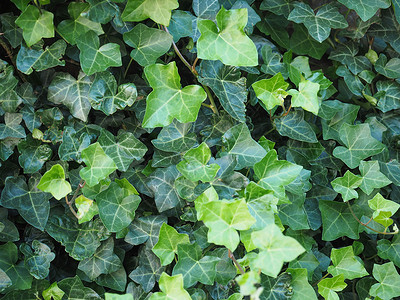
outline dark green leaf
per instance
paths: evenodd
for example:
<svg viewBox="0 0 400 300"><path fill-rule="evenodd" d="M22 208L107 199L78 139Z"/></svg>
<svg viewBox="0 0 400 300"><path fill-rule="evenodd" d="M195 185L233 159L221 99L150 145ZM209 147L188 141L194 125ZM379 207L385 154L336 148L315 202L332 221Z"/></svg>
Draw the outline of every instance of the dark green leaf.
<svg viewBox="0 0 400 300"><path fill-rule="evenodd" d="M29 271L30 274L37 279L43 279L47 277L49 273L50 262L54 260L56 256L47 245L35 239L30 247L28 244L21 244L19 248L24 255L24 259L25 265Z"/></svg>

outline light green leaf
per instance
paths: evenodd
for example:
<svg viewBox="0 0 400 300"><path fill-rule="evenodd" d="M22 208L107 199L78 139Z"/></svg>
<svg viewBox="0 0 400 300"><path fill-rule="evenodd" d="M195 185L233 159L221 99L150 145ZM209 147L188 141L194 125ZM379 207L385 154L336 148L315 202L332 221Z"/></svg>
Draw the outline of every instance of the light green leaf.
<svg viewBox="0 0 400 300"><path fill-rule="evenodd" d="M350 9L354 9L356 12L364 22L373 17L380 8L387 8L391 5L391 1L389 0L337 0L341 3Z"/></svg>
<svg viewBox="0 0 400 300"><path fill-rule="evenodd" d="M195 121L202 102L207 98L206 94L202 87L195 85L190 85L181 89L180 78L175 62L174 61L166 65L156 64L145 67L144 72L147 79L153 90L147 97L146 102L146 111L143 122L143 127L153 128L156 127L163 127L170 124L174 118L183 123Z"/></svg>
<svg viewBox="0 0 400 300"><path fill-rule="evenodd" d="M81 169L79 173L82 179L86 181L86 184L90 187L99 184L100 180L104 179L113 172L117 169L117 168L114 162L104 151L98 142L96 142L88 147L82 151L81 155L83 160L87 166L85 168Z"/></svg>
<svg viewBox="0 0 400 300"><path fill-rule="evenodd" d="M37 279L43 279L47 277L49 273L50 262L54 260L56 256L51 250L49 246L37 240L33 240L31 246L25 243L20 245L19 250L25 255L24 260L25 266L29 271L30 274Z"/></svg>
<svg viewBox="0 0 400 300"><path fill-rule="evenodd" d="M168 27L171 17L171 11L179 7L178 0L129 0L122 14L122 19L125 21L138 22L150 18L155 22L163 25Z"/></svg>
<svg viewBox="0 0 400 300"><path fill-rule="evenodd" d="M347 285L344 281L344 276L345 275L341 274L330 278L326 278L322 280L318 283L318 290L319 294L323 296L325 300L339 300L339 296L336 292L342 291Z"/></svg>
<svg viewBox="0 0 400 300"><path fill-rule="evenodd" d="M193 244L178 244L177 249L178 261L174 267L172 274L174 275L178 274L182 274L183 276L184 287L188 288L192 286L198 282L208 285L213 284L216 274L216 266L220 259L216 257L212 256L203 256L200 246L196 243Z"/></svg>
<svg viewBox="0 0 400 300"><path fill-rule="evenodd" d="M303 268L289 268L285 271L290 274L292 278L291 280L291 284L293 289L293 295L290 300L304 300L302 299L316 300L318 299L316 293L311 285L308 281L307 270Z"/></svg>
<svg viewBox="0 0 400 300"><path fill-rule="evenodd" d="M391 182L384 174L380 172L380 169L378 161L361 161L359 168L362 178L362 182L359 188L368 195L376 188L380 188L389 185Z"/></svg>
<svg viewBox="0 0 400 300"><path fill-rule="evenodd" d="M134 48L131 52L130 56L142 66L147 66L155 63L158 58L162 55L166 53L170 48L172 43L172 36L168 33L162 30L154 28L150 28L145 25L141 23L134 27L131 31L124 33L123 38L126 44Z"/></svg>
<svg viewBox="0 0 400 300"><path fill-rule="evenodd" d="M76 198L75 203L75 204L78 210L77 213L78 219L78 223L80 224L92 220L95 215L99 214L99 210L97 204L92 200L82 195Z"/></svg>
<svg viewBox="0 0 400 300"><path fill-rule="evenodd" d="M353 249L352 245L338 249L332 249L331 254L331 258L333 266L329 266L328 271L332 276L336 276L341 274L345 277L343 278L353 280L351 279L363 277L370 275L365 269L359 258L354 255Z"/></svg>
<svg viewBox="0 0 400 300"><path fill-rule="evenodd" d="M92 31L89 31L84 34L80 35L76 38L76 42L78 47L80 51L80 61L81 67L84 73L88 75L91 75L95 73L105 71L109 67L118 67L122 66L121 58L120 45L113 43L109 43L104 45L100 47L100 42L96 32Z"/></svg>
<svg viewBox="0 0 400 300"><path fill-rule="evenodd" d="M262 273L272 277L277 277L280 272L284 262L290 262L305 251L305 249L294 238L283 235L279 227L274 224L268 224L263 230L252 232L251 238L255 246L259 249L259 253L251 252L247 255L252 269L256 270L260 269Z"/></svg>
<svg viewBox="0 0 400 300"><path fill-rule="evenodd" d="M340 146L336 147L333 152L334 156L342 160L347 166L351 168L355 168L359 166L360 162L364 159L381 152L385 149L385 145L381 143L371 136L370 128L368 124L362 123L364 124L351 125L344 123L341 127L339 131L340 138L342 142L346 147Z"/></svg>
<svg viewBox="0 0 400 300"><path fill-rule="evenodd" d="M347 22L343 16L339 13L338 6L334 3L329 3L321 7L315 15L314 10L307 4L301 2L297 2L293 4L293 9L288 16L288 20L293 21L296 23L303 23L307 28L311 36L315 39L321 43L328 38L330 34L331 28L339 29L340 28L345 28L348 26Z"/></svg>
<svg viewBox="0 0 400 300"><path fill-rule="evenodd" d="M141 200L135 188L128 182L126 178L119 180L117 179L109 185L107 189L96 196L96 200L98 205L100 217L107 229L111 232L117 232L127 227L135 217L135 212L138 207Z"/></svg>
<svg viewBox="0 0 400 300"><path fill-rule="evenodd" d="M169 265L173 260L177 251L179 244L188 244L190 243L188 235L179 233L172 227L167 224L168 223L163 223L160 229L159 235L159 239L152 249L152 250L160 259L162 265Z"/></svg>
<svg viewBox="0 0 400 300"><path fill-rule="evenodd" d="M62 104L66 106L74 117L79 119L86 123L87 117L91 108L91 105L89 101L89 90L91 83L91 81L89 77L82 73L79 74L78 79L76 79L67 73L59 73L55 75L48 89L48 100L56 104Z"/></svg>
<svg viewBox="0 0 400 300"><path fill-rule="evenodd" d="M289 85L284 79L281 73L278 73L271 78L267 79L263 79L252 84L252 86L255 92L257 97L262 101L265 106L267 110L272 110L275 106L279 105L279 106L283 105L284 99L288 94L286 91Z"/></svg>
<svg viewBox="0 0 400 300"><path fill-rule="evenodd" d="M275 124L276 128L280 135L289 137L296 140L311 143L317 143L318 140L314 131L310 124L304 120L304 110L291 110L287 115L281 118L276 119Z"/></svg>
<svg viewBox="0 0 400 300"><path fill-rule="evenodd" d="M331 183L334 190L342 195L342 198L344 202L346 202L352 199L357 198L358 198L358 194L355 190L356 188L360 186L362 182L362 178L359 176L354 174L348 170L347 170L343 177L338 177L334 179Z"/></svg>
<svg viewBox="0 0 400 300"><path fill-rule="evenodd" d="M65 293L58 287L57 282L54 282L46 289L42 292L42 297L43 295L44 300L61 300L63 296Z"/></svg>
<svg viewBox="0 0 400 300"><path fill-rule="evenodd" d="M64 170L62 166L58 164L51 166L51 169L46 172L41 178L37 188L45 192L51 193L54 197L58 200L68 195L72 190L70 184L65 179L65 175Z"/></svg>
<svg viewBox="0 0 400 300"><path fill-rule="evenodd" d="M315 115L318 115L319 108L321 104L320 100L318 97L318 92L320 88L320 84L307 80L306 80L299 83L299 90L290 89L287 93L292 96L291 103L292 107L301 107L305 110L311 112Z"/></svg>
<svg viewBox="0 0 400 300"><path fill-rule="evenodd" d="M187 300L191 300L190 294L183 288L183 278L182 273L174 276L170 276L164 272L160 275L159 283L159 287L164 292L158 292L154 293L150 296L149 300L155 300L174 299Z"/></svg>
<svg viewBox="0 0 400 300"><path fill-rule="evenodd" d="M123 294L123 295L111 293L105 293L105 300L134 300L133 296L130 294Z"/></svg>
<svg viewBox="0 0 400 300"><path fill-rule="evenodd" d="M50 38L54 37L53 13L47 11L39 8L33 5L29 5L16 20L14 23L23 29L23 37L28 47L29 47L36 43L43 38Z"/></svg>
<svg viewBox="0 0 400 300"><path fill-rule="evenodd" d="M249 271L236 277L235 280L238 284L240 287L240 291L241 295L249 296L257 292L257 285L259 285L261 280L260 275L258 272L254 271Z"/></svg>
<svg viewBox="0 0 400 300"><path fill-rule="evenodd" d="M368 200L368 205L373 211L374 209L373 215L374 221L378 222L386 227L392 224L394 220L388 219L388 218L396 213L399 208L400 208L400 204L390 200L386 200L380 193L378 193L370 200ZM384 218L382 220L382 213L385 212L386 214Z"/></svg>
<svg viewBox="0 0 400 300"><path fill-rule="evenodd" d="M371 296L378 297L382 299L392 299L400 296L400 286L397 284L400 280L400 276L397 271L395 266L394 266L393 262L389 262L381 265L374 264L373 270L373 274L374 278L379 282L373 285L372 285L369 292Z"/></svg>
<svg viewBox="0 0 400 300"><path fill-rule="evenodd" d="M213 180L217 173L220 168L220 166L216 164L212 164L208 165L207 164L211 157L211 152L207 144L203 142L198 147L191 149L184 154L183 158L184 160L177 164L177 168L180 173L185 177L190 180L195 182L198 181L209 182Z"/></svg>
<svg viewBox="0 0 400 300"><path fill-rule="evenodd" d="M255 46L251 39L243 32L248 20L247 9L242 9L226 10L223 6L216 16L217 24L210 20L199 20L197 24L201 35L197 42L198 57L202 59L211 60L219 60L226 65L243 66L254 66L258 64L257 51Z"/></svg>

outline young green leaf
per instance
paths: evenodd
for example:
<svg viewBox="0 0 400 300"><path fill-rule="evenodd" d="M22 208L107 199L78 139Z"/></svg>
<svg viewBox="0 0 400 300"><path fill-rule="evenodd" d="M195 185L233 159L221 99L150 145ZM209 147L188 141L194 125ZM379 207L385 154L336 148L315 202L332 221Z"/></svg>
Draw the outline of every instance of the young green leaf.
<svg viewBox="0 0 400 300"><path fill-rule="evenodd" d="M379 282L372 285L369 292L371 296L378 297L382 299L392 299L400 296L400 287L397 283L399 282L400 276L397 271L395 266L394 266L393 262L389 262L381 265L374 264L373 271L373 277Z"/></svg>
<svg viewBox="0 0 400 300"><path fill-rule="evenodd" d="M279 106L283 105L284 99L288 94L286 91L289 85L284 79L281 73L278 73L271 78L267 79L263 79L252 84L252 86L255 92L257 97L262 101L265 106L267 110L272 110L275 106L279 105Z"/></svg>
<svg viewBox="0 0 400 300"><path fill-rule="evenodd" d="M192 299L189 294L183 287L183 278L181 274L176 275L174 276L170 276L164 272L160 275L159 286L162 292L158 292L154 293L150 296L149 300L175 299L188 300Z"/></svg>
<svg viewBox="0 0 400 300"><path fill-rule="evenodd" d="M368 201L368 206L372 209L374 210L373 215L373 220L385 226L386 227L392 224L393 220L389 219L390 217L391 216L395 214L400 207L400 204L390 200L386 200L380 193L377 193L372 199ZM383 215L381 215L385 212L387 214Z"/></svg>
<svg viewBox="0 0 400 300"><path fill-rule="evenodd" d="M137 22L150 18L155 22L163 25L168 27L171 17L171 11L179 7L178 0L129 0L122 14L122 19L125 21Z"/></svg>
<svg viewBox="0 0 400 300"><path fill-rule="evenodd" d="M75 204L78 210L77 213L78 219L78 223L80 224L92 220L95 215L99 214L99 210L96 202L82 195L81 195L75 199Z"/></svg>
<svg viewBox="0 0 400 300"><path fill-rule="evenodd" d="M51 193L54 197L58 200L68 195L72 190L70 184L65 179L65 174L64 170L62 166L58 164L52 166L50 170L45 173L40 180L39 185L38 183L37 188L45 192Z"/></svg>
<svg viewBox="0 0 400 300"><path fill-rule="evenodd" d="M343 177L338 177L331 182L332 186L334 190L342 195L342 198L344 202L346 202L352 199L357 198L358 198L358 194L355 190L356 188L360 186L362 182L362 178L359 176L354 174L348 170L344 175Z"/></svg>
<svg viewBox="0 0 400 300"><path fill-rule="evenodd" d="M339 298L338 294L336 292L342 291L347 285L344 281L344 276L345 275L341 274L330 278L326 278L322 280L318 283L318 291L320 295L324 297L325 300L338 300Z"/></svg>
<svg viewBox="0 0 400 300"><path fill-rule="evenodd" d="M301 300L303 299L316 300L318 299L316 293L310 283L308 282L307 269L303 268L289 268L285 271L290 274L292 278L291 280L291 284L293 289L293 295L291 299L294 300Z"/></svg>
<svg viewBox="0 0 400 300"><path fill-rule="evenodd" d="M328 271L332 276L336 276L342 274L344 277L344 279L351 279L363 277L370 275L365 269L359 258L354 255L353 249L352 245L338 249L332 249L331 254L331 258L333 266L329 266Z"/></svg>
<svg viewBox="0 0 400 300"><path fill-rule="evenodd" d="M299 90L292 89L288 91L288 94L292 96L291 103L292 107L302 107L304 110L312 112L314 115L318 115L318 113L321 103L320 99L318 97L318 92L320 88L320 84L307 80L306 80L299 83Z"/></svg>
<svg viewBox="0 0 400 300"><path fill-rule="evenodd" d="M359 168L362 177L362 181L360 187L362 191L369 195L376 188L380 188L390 184L391 182L384 174L380 172L379 164L378 161L361 161Z"/></svg>

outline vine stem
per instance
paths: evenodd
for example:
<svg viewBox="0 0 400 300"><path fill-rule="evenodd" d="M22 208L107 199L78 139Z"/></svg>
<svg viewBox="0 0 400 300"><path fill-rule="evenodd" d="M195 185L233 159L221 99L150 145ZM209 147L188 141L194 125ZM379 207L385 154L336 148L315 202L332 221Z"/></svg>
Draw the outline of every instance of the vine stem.
<svg viewBox="0 0 400 300"><path fill-rule="evenodd" d="M374 232L379 233L377 234L389 235L393 235L398 234L398 231L392 232L383 232L376 230L371 227L367 225L372 219L372 218L366 223L361 222L358 217L357 217L352 209L352 208L349 202L347 202L347 204L352 215L357 221L360 224L364 226Z"/></svg>
<svg viewBox="0 0 400 300"><path fill-rule="evenodd" d="M228 249L228 256L233 262L240 272L241 274L245 274L245 272L240 264L239 264L234 256L235 255L231 252L232 251Z"/></svg>
<svg viewBox="0 0 400 300"><path fill-rule="evenodd" d="M328 273L326 273L323 277L312 285L314 287L320 282L324 279L330 274Z"/></svg>
<svg viewBox="0 0 400 300"><path fill-rule="evenodd" d="M73 205L75 201L78 196L80 189L84 187L86 182L82 179L81 180L78 185L77 189L75 191L71 200L69 202L68 200L68 196L65 196L66 204L69 206L70 210L78 220L79 218L76 212L72 206Z"/></svg>
<svg viewBox="0 0 400 300"><path fill-rule="evenodd" d="M24 75L20 72L16 65L15 61L14 61L11 49L8 46L4 41L0 35L0 44L5 51L6 51L7 55L10 59L14 67L17 72L17 73L23 82L27 82L27 80Z"/></svg>

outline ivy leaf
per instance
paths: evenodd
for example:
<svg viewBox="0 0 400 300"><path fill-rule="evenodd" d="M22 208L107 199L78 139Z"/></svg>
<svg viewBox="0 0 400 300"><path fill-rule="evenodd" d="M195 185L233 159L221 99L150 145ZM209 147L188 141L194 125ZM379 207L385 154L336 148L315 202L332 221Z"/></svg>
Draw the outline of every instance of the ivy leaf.
<svg viewBox="0 0 400 300"><path fill-rule="evenodd" d="M387 259L393 262L396 266L400 266L400 236L398 235L394 235L393 239L390 241L386 239L382 239L378 240L377 244L378 254L382 259Z"/></svg>
<svg viewBox="0 0 400 300"><path fill-rule="evenodd" d="M80 61L81 67L84 73L88 75L91 75L95 73L105 71L109 67L117 67L122 66L121 58L120 45L113 43L109 43L104 45L100 47L100 42L96 32L92 31L89 31L84 34L80 35L76 38L76 42L78 47L80 51Z"/></svg>
<svg viewBox="0 0 400 300"><path fill-rule="evenodd" d="M190 85L181 89L180 78L175 62L172 62L167 65L156 64L145 67L144 71L145 75L153 90L147 97L146 102L146 111L143 122L143 127L151 128L158 127L163 127L170 124L174 118L183 123L195 121L200 108L201 104L207 97L205 91L199 85Z"/></svg>
<svg viewBox="0 0 400 300"><path fill-rule="evenodd" d="M211 60L219 60L226 65L243 66L254 66L258 64L258 59L257 50L254 44L248 36L244 32L244 27L246 26L248 18L247 13L247 9L242 9L226 10L223 6L216 16L217 24L210 20L199 20L197 23L201 35L197 42L198 57L202 59Z"/></svg>
<svg viewBox="0 0 400 300"><path fill-rule="evenodd" d="M91 108L91 105L89 101L89 90L91 83L91 81L89 77L82 73L79 74L78 79L76 79L67 73L59 73L55 75L48 89L48 100L56 104L62 104L66 106L74 117L79 119L86 123L87 117Z"/></svg>
<svg viewBox="0 0 400 300"><path fill-rule="evenodd" d="M26 136L24 128L20 125L20 124L22 120L22 115L20 114L14 113L10 113L6 112L4 116L4 120L5 124L0 124L0 140L2 140L8 138L25 138Z"/></svg>
<svg viewBox="0 0 400 300"><path fill-rule="evenodd" d="M384 76L388 78L395 79L400 77L400 72L397 70L400 66L400 59L396 58L393 58L388 61L386 55L382 54L380 54L379 59L376 61L374 66L376 71Z"/></svg>
<svg viewBox="0 0 400 300"><path fill-rule="evenodd" d="M328 267L328 271L332 276L343 275L344 279L348 279L353 280L351 279L363 277L370 275L365 269L359 258L354 255L353 249L352 245L338 249L332 249L331 254L331 258L333 266Z"/></svg>
<svg viewBox="0 0 400 300"><path fill-rule="evenodd" d="M71 17L71 19L61 21L57 27L58 32L69 44L74 45L76 44L76 40L79 35L87 33L89 31L93 31L99 35L103 34L104 32L100 24L89 19L82 15L84 13L88 11L90 4L86 3L71 2L68 6L68 12Z"/></svg>
<svg viewBox="0 0 400 300"><path fill-rule="evenodd" d="M110 72L104 71L106 72L97 73L95 76L92 84L89 91L89 100L93 109L100 110L107 115L113 114L118 110L123 110L127 106L131 106L135 101L137 96L137 92L136 87L133 83L128 83L122 84L118 86L114 76Z"/></svg>
<svg viewBox="0 0 400 300"><path fill-rule="evenodd" d="M12 285L12 282L10 278L1 268L0 270L0 292L3 292L4 290Z"/></svg>
<svg viewBox="0 0 400 300"><path fill-rule="evenodd" d="M246 78L241 76L240 70L233 66L227 66L219 61L215 61L203 60L200 65L199 78L199 82L204 84L210 87L219 99L222 106L229 114L233 118L241 122L245 122L245 111L246 111L244 103L247 99Z"/></svg>
<svg viewBox="0 0 400 300"><path fill-rule="evenodd" d="M108 131L103 129L98 139L98 141L107 156L109 156L115 163L118 169L122 171L126 171L131 163L135 160L140 160L144 155L147 151L147 147L141 142L135 138L134 134L128 132L120 131L117 137Z"/></svg>
<svg viewBox="0 0 400 300"><path fill-rule="evenodd" d="M331 182L332 186L334 190L342 195L342 198L344 202L346 202L352 199L357 198L358 198L358 194L355 190L356 188L360 186L362 182L362 178L359 176L354 174L348 170L344 175L343 177L338 177Z"/></svg>
<svg viewBox="0 0 400 300"><path fill-rule="evenodd" d="M382 195L378 192L372 199L368 201L368 205L373 211L374 209L373 216L374 221L383 225L386 227L392 224L394 220L388 219L388 218L396 213L399 208L400 208L400 204L397 203L393 201L384 199ZM383 219L383 220L379 217L381 217L383 212L386 212L387 214Z"/></svg>
<svg viewBox="0 0 400 300"><path fill-rule="evenodd" d="M281 73L278 73L272 77L268 79L263 79L252 84L252 86L256 94L257 98L259 98L265 106L267 110L272 110L275 106L279 105L279 106L283 105L284 99L288 94L286 91L289 85L284 79Z"/></svg>
<svg viewBox="0 0 400 300"><path fill-rule="evenodd" d="M22 43L21 48L18 53L16 63L19 70L24 73L28 75L32 73L34 68L38 72L51 68L58 66L64 66L65 62L60 60L64 54L67 46L64 40L61 39L55 42L50 46L46 47L43 51L43 43L37 43L31 47L27 47Z"/></svg>
<svg viewBox="0 0 400 300"><path fill-rule="evenodd" d="M287 18L289 14L293 7L292 3L288 0L263 0L263 1L260 5L260 10L267 10L277 15L283 15Z"/></svg>
<svg viewBox="0 0 400 300"><path fill-rule="evenodd" d="M142 66L147 66L155 63L158 58L162 55L166 53L170 48L172 43L172 36L166 32L162 30L154 28L150 28L145 25L140 23L134 27L131 31L124 33L123 37L126 44L134 48L131 52L130 56Z"/></svg>
<svg viewBox="0 0 400 300"><path fill-rule="evenodd" d="M316 300L318 299L316 295L316 293L313 288L308 281L307 270L308 269L300 268L289 268L285 271L287 272L291 275L292 279L291 278L291 283L293 290L294 293L292 297L293 300L298 300L305 299Z"/></svg>
<svg viewBox="0 0 400 300"><path fill-rule="evenodd" d="M347 285L344 281L344 276L345 275L341 274L330 278L326 278L322 280L318 283L318 292L327 300L337 300L340 298L339 297L336 292L342 291Z"/></svg>
<svg viewBox="0 0 400 300"><path fill-rule="evenodd" d="M212 164L208 165L207 164L211 157L211 152L207 144L203 142L198 147L191 149L184 154L183 159L177 166L178 171L184 176L188 179L195 182L199 180L205 182L209 182L213 180L217 173L220 168L220 166L216 164Z"/></svg>
<svg viewBox="0 0 400 300"><path fill-rule="evenodd" d="M58 154L61 160L68 161L72 160L78 162L78 163L82 162L81 158L81 154L82 150L86 149L90 144L90 137L88 134L84 133L79 136L76 132L75 129L69 126L65 126L62 137L62 142L58 150Z"/></svg>
<svg viewBox="0 0 400 300"><path fill-rule="evenodd" d="M238 199L230 201L226 200L219 200L218 195L213 187L212 187L207 190L195 200L195 205L197 213L197 219L202 220L209 230L208 233L208 242L226 246L226 247L232 251L236 249L239 243L239 236L236 230L248 230L256 221L251 215L244 199Z"/></svg>
<svg viewBox="0 0 400 300"><path fill-rule="evenodd" d="M331 28L339 29L340 28L346 28L348 25L344 17L340 14L337 6L333 3L329 3L323 6L318 10L317 14L315 14L312 8L307 4L301 2L297 2L293 4L293 9L288 16L288 20L294 21L296 23L303 23L307 28L311 36L315 39L321 43L328 38L330 34Z"/></svg>
<svg viewBox="0 0 400 300"><path fill-rule="evenodd" d="M399 99L400 95L400 84L394 81L383 81L381 80L376 83L377 92L374 96L378 102L377 108L383 112L387 112L396 109L400 108L400 103Z"/></svg>
<svg viewBox="0 0 400 300"><path fill-rule="evenodd" d="M54 282L46 289L42 292L42 297L43 295L44 300L53 300L51 299L57 300L61 300L63 296L65 293L58 287L57 282Z"/></svg>
<svg viewBox="0 0 400 300"><path fill-rule="evenodd" d="M38 183L37 188L45 192L51 193L54 197L58 200L68 195L72 190L70 184L65 179L65 175L64 170L62 166L58 164L52 166L50 170L45 173L40 180L39 185Z"/></svg>
<svg viewBox="0 0 400 300"><path fill-rule="evenodd" d="M173 10L172 13L170 23L168 27L169 32L173 37L174 42L178 42L182 37L187 37L192 35L192 22L194 18L192 14L186 11L178 10Z"/></svg>
<svg viewBox="0 0 400 300"><path fill-rule="evenodd" d="M92 257L83 260L79 262L78 269L82 271L92 280L93 280L102 274L108 274L116 271L123 265L118 257L114 252L114 242L113 238L109 238L98 247L96 251Z"/></svg>
<svg viewBox="0 0 400 300"><path fill-rule="evenodd" d="M156 23L158 23L168 27L171 17L171 11L179 7L178 0L143 0L129 0L122 14L122 19L125 21L138 22L144 20L148 18L152 19Z"/></svg>
<svg viewBox="0 0 400 300"><path fill-rule="evenodd" d="M92 21L100 23L105 24L109 22L114 18L114 24L118 25L122 24L119 8L115 2L122 2L119 0L90 0L86 1L90 4L90 8L88 12L81 15L86 16Z"/></svg>
<svg viewBox="0 0 400 300"><path fill-rule="evenodd" d="M7 209L3 207L4 208L0 208L0 221L2 229L0 229L0 241L3 242L13 241L17 241L20 239L18 230L14 223L9 220L8 221L7 215L8 217L8 211Z"/></svg>
<svg viewBox="0 0 400 300"><path fill-rule="evenodd" d="M82 179L85 180L87 185L91 187L97 184L117 169L117 168L114 162L104 151L98 141L85 149L81 153L82 159L87 166L85 168L81 169L79 173Z"/></svg>
<svg viewBox="0 0 400 300"><path fill-rule="evenodd" d="M290 38L290 48L295 54L302 55L306 54L314 58L319 60L325 53L330 46L326 39L324 42L320 43L310 36L306 27L302 25L294 24L293 23L294 31Z"/></svg>
<svg viewBox="0 0 400 300"><path fill-rule="evenodd" d="M351 72L356 75L365 70L369 70L371 66L370 61L364 56L356 56L359 51L359 45L352 41L346 43L338 45L336 49L330 53L329 58L330 59L334 60L346 65Z"/></svg>
<svg viewBox="0 0 400 300"><path fill-rule="evenodd" d="M179 244L190 244L189 238L187 234L178 233L174 228L170 226L166 223L162 223L159 234L159 239L152 249L152 250L160 259L162 265L169 265L173 260L178 249Z"/></svg>
<svg viewBox="0 0 400 300"><path fill-rule="evenodd" d="M34 173L40 170L46 161L51 158L52 152L51 148L47 144L42 144L39 140L35 140L30 138L22 141L18 144L18 150L21 154L18 159L19 163L24 170L24 174L29 174Z"/></svg>
<svg viewBox="0 0 400 300"><path fill-rule="evenodd" d="M260 269L262 273L272 277L277 277L282 267L284 262L290 262L306 250L292 237L284 236L278 226L274 224L269 224L262 230L252 232L251 237L254 244L259 250L258 254L251 252L247 255L250 262L251 268L255 270Z"/></svg>
<svg viewBox="0 0 400 300"><path fill-rule="evenodd" d="M300 141L311 143L315 143L319 142L313 129L308 122L304 120L304 110L292 110L285 116L276 120L275 123L277 131L283 136L287 136L293 139Z"/></svg>
<svg viewBox="0 0 400 300"><path fill-rule="evenodd" d="M125 241L133 245L139 245L145 243L152 248L157 243L159 238L159 234L162 224L167 222L167 218L162 215L150 216L146 216L135 219L130 225L128 234L125 237Z"/></svg>
<svg viewBox="0 0 400 300"><path fill-rule="evenodd" d="M391 1L389 0L376 0L378 1L372 0L354 0L356 1L350 0L337 0L341 3L350 9L354 9L356 12L364 22L368 20L375 15L379 8L387 8L391 5Z"/></svg>
<svg viewBox="0 0 400 300"><path fill-rule="evenodd" d="M43 279L47 277L49 273L50 262L54 260L56 256L47 245L37 240L32 240L32 247L27 244L21 244L19 248L24 255L24 260L25 266L29 271L30 274L37 279Z"/></svg>
<svg viewBox="0 0 400 300"><path fill-rule="evenodd" d="M76 198L75 203L75 204L78 210L77 213L78 219L78 223L80 224L92 220L95 215L99 214L97 203L90 199L89 199L82 195Z"/></svg>
<svg viewBox="0 0 400 300"><path fill-rule="evenodd" d="M292 89L288 91L288 94L292 96L291 103L292 107L301 107L305 110L311 112L315 115L318 115L319 108L321 104L320 100L318 97L318 92L320 88L320 84L307 80L306 80L299 83L299 90Z"/></svg>
<svg viewBox="0 0 400 300"><path fill-rule="evenodd" d="M19 213L25 220L27 222L33 226L41 230L45 228L49 215L50 205L48 200L51 198L51 195L38 190L36 186L38 182L38 176L33 176L29 181L27 185L24 178L20 176L21 177L7 177L5 181L5 186L1 194L0 203L2 206L10 209L17 209Z"/></svg>
<svg viewBox="0 0 400 300"><path fill-rule="evenodd" d="M192 286L198 282L209 285L213 283L215 279L216 273L216 266L220 259L216 257L210 256L203 256L200 246L196 243L193 244L179 244L177 247L178 261L174 268L172 272L173 275L182 274L183 276L184 287L188 288Z"/></svg>
<svg viewBox="0 0 400 300"><path fill-rule="evenodd" d="M23 39L22 34L22 29L18 27L15 23L15 20L18 18L11 13L5 13L0 15L0 21L2 25L4 36L9 42L12 47L13 48L17 48L21 43Z"/></svg>
<svg viewBox="0 0 400 300"><path fill-rule="evenodd" d="M183 287L183 278L182 273L174 276L170 276L164 272L160 275L159 283L159 287L164 292L158 292L154 293L150 296L149 300L175 299L189 300L192 299L189 294Z"/></svg>
<svg viewBox="0 0 400 300"><path fill-rule="evenodd" d="M352 239L359 239L359 224L352 214L347 204L333 201L325 200L319 200L319 208L321 212L323 227L322 239L325 241L331 241L336 239L340 237L346 236ZM359 214L357 217L360 218Z"/></svg>
<svg viewBox="0 0 400 300"><path fill-rule="evenodd" d="M66 278L62 280L57 283L58 287L64 292L63 298L71 299L94 300L98 300L102 299L95 291L90 288L84 286L80 278L76 275L75 277Z"/></svg>
<svg viewBox="0 0 400 300"><path fill-rule="evenodd" d="M384 174L380 172L379 164L378 161L361 161L359 168L362 177L362 181L360 187L360 189L368 195L376 188L380 188L389 185L391 182Z"/></svg>
<svg viewBox="0 0 400 300"><path fill-rule="evenodd" d="M378 297L384 299L391 299L400 296L400 288L398 284L395 284L400 281L400 276L397 271L392 261L381 265L374 264L373 270L373 274L374 278L379 282L373 285L372 285L369 292L371 296Z"/></svg>
<svg viewBox="0 0 400 300"><path fill-rule="evenodd" d="M28 47L29 47L36 43L43 38L50 38L54 37L53 13L47 11L39 8L33 5L29 5L15 21L15 24L23 29L23 37Z"/></svg>
<svg viewBox="0 0 400 300"><path fill-rule="evenodd" d="M100 217L107 229L111 232L118 232L128 226L135 217L135 212L138 207L141 200L135 188L128 182L126 178L119 180L117 179L109 185L107 189L96 196L96 200L98 205Z"/></svg>
<svg viewBox="0 0 400 300"><path fill-rule="evenodd" d="M386 42L390 44L396 51L400 51L400 45L399 32L400 28L399 24L396 20L395 13L391 10L382 10L382 17L379 23L372 25L368 33L373 36L380 37ZM390 3L388 0L384 2Z"/></svg>
<svg viewBox="0 0 400 300"><path fill-rule="evenodd" d="M371 136L370 128L368 124L362 123L364 124L351 125L344 123L339 131L340 138L342 142L346 147L340 146L336 147L333 152L334 156L340 159L350 168L354 168L359 166L360 162L364 159L381 152L385 149L385 145L384 145Z"/></svg>
<svg viewBox="0 0 400 300"><path fill-rule="evenodd" d="M237 164L236 169L239 170L245 167L250 167L261 160L266 154L265 149L252 139L250 132L246 124L241 123L233 127L226 131L222 138L223 143L226 148L227 153L237 156Z"/></svg>

